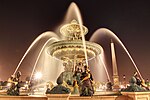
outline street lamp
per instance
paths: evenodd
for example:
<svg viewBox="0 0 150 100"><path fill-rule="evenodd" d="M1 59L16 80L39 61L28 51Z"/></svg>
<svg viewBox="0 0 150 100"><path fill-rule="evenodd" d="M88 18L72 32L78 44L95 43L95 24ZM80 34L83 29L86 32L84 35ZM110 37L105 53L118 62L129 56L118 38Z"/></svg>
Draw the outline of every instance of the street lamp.
<svg viewBox="0 0 150 100"><path fill-rule="evenodd" d="M39 80L40 79L42 78L42 73L40 72L36 72L35 75L35 79Z"/></svg>

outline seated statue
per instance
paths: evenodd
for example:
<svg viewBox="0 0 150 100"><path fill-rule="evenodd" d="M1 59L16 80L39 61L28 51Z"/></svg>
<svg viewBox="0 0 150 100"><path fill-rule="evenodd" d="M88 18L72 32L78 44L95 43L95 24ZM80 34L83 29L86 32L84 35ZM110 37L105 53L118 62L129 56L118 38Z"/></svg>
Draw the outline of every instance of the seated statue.
<svg viewBox="0 0 150 100"><path fill-rule="evenodd" d="M18 96L20 93L19 88L20 90L20 83L19 79L21 75L21 72L19 71L15 74L17 75L12 75L11 78L8 79L8 82L12 84L11 85L9 89L7 91L7 95L11 95Z"/></svg>
<svg viewBox="0 0 150 100"><path fill-rule="evenodd" d="M136 84L143 88L147 90L149 90L148 86L147 85L146 83L145 85L145 80L144 79L140 79L137 72L134 72L134 76L136 79Z"/></svg>
<svg viewBox="0 0 150 100"><path fill-rule="evenodd" d="M70 89L65 87L66 86L61 85L63 84L63 77L61 76L59 76L57 80L57 83L58 85L54 87L50 90L51 89L47 89L46 94L69 94L70 93Z"/></svg>
<svg viewBox="0 0 150 100"><path fill-rule="evenodd" d="M142 81L141 80L139 77L137 72L134 72L134 76L136 79L136 84L140 86L141 86Z"/></svg>
<svg viewBox="0 0 150 100"><path fill-rule="evenodd" d="M130 84L131 85L126 88L121 90L123 91L126 92L138 92L147 91L145 89L140 86L136 84L137 82L135 77L133 76L132 76L129 82Z"/></svg>
<svg viewBox="0 0 150 100"><path fill-rule="evenodd" d="M94 92L94 89L92 84L93 82L93 78L91 73L90 72L90 71L87 66L84 66L84 71L81 75L81 82L80 86L81 90L80 92L80 96L93 96Z"/></svg>
<svg viewBox="0 0 150 100"><path fill-rule="evenodd" d="M112 82L108 80L108 82L106 84L107 89L105 90L109 91L112 91L112 86L113 86Z"/></svg>

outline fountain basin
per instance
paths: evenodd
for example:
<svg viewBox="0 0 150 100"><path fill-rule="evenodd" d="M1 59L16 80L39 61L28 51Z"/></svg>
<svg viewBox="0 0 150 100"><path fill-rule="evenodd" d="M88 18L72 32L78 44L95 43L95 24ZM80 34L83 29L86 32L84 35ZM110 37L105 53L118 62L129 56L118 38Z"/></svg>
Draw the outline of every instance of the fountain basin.
<svg viewBox="0 0 150 100"><path fill-rule="evenodd" d="M121 92L122 95L128 96L132 98L134 99L132 100L150 100L150 91L146 92Z"/></svg>
<svg viewBox="0 0 150 100"><path fill-rule="evenodd" d="M6 93L6 91L0 94L0 100L11 100L9 99L14 100L98 100L96 99L101 100L115 100L116 96L117 98L118 92L108 91L103 91L95 92L94 96L90 97L91 96L86 96L82 97L78 95L80 94L71 95L73 94L54 94L38 95L32 95L26 96L28 95L24 96L26 95L18 96L8 96ZM22 92L21 94L23 94Z"/></svg>
<svg viewBox="0 0 150 100"><path fill-rule="evenodd" d="M46 96L36 96L38 95L34 96L6 96L0 95L0 100L48 100Z"/></svg>
<svg viewBox="0 0 150 100"><path fill-rule="evenodd" d="M116 95L112 94L114 95L109 94L113 92L108 92L106 93L110 95L102 94L104 95L93 94L95 95L91 97L89 96L82 96L82 97L78 95L62 94L52 94L42 95L38 95L22 96L16 96L0 95L0 100L150 100L150 92L121 92L121 94L120 95Z"/></svg>
<svg viewBox="0 0 150 100"><path fill-rule="evenodd" d="M60 41L52 43L47 49L47 53L50 55L59 59L61 59L65 57L71 59L72 61L75 57L78 58L84 58L84 54L85 56L84 51L83 44L82 40L76 40L72 41L68 40L63 40L65 41ZM102 47L100 45L93 42L86 41L86 50L88 59L91 59L95 57L95 56L100 54L102 50Z"/></svg>

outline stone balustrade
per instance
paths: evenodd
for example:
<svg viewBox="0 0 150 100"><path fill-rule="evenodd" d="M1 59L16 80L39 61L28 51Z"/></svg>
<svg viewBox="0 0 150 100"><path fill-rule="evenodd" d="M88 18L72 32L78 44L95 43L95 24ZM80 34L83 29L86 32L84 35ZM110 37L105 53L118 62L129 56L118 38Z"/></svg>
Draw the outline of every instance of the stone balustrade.
<svg viewBox="0 0 150 100"><path fill-rule="evenodd" d="M122 95L108 95L110 96L104 95L95 95L91 97L89 96L84 96L86 97L77 95L65 94L52 94L42 95L38 95L22 96L12 96L4 95L0 95L0 100L150 100L150 92L121 92Z"/></svg>
<svg viewBox="0 0 150 100"><path fill-rule="evenodd" d="M150 92L121 92L122 95L128 96L132 98L134 99L132 100L150 100Z"/></svg>

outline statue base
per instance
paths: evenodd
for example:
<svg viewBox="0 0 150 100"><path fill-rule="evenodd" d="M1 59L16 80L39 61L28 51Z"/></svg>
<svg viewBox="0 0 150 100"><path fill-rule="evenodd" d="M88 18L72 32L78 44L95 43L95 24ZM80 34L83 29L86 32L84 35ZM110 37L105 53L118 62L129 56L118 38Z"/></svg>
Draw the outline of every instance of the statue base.
<svg viewBox="0 0 150 100"><path fill-rule="evenodd" d="M113 91L119 91L120 89L119 85L114 85L113 87Z"/></svg>

